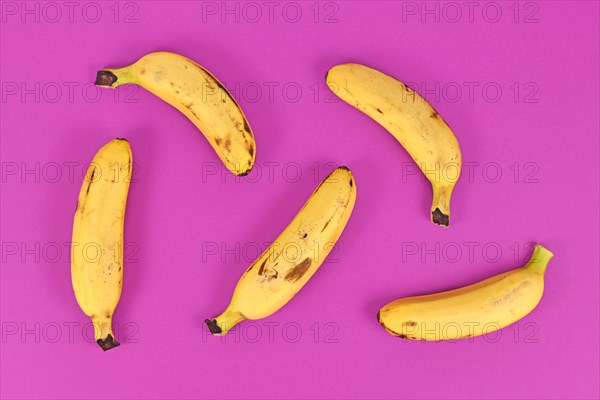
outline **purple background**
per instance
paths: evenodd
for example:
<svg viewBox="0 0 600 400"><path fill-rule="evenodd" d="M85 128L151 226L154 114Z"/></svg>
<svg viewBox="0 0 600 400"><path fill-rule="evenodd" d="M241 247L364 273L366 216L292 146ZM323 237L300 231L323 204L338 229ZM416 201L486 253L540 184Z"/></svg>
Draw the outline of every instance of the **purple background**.
<svg viewBox="0 0 600 400"><path fill-rule="evenodd" d="M6 398L280 398L435 398L439 397L490 398L598 398L599 88L598 2L547 2L514 4L510 2L478 2L471 15L463 3L427 3L429 15L421 2L278 2L271 17L264 1L260 17L243 3L151 1L78 3L71 16L63 3L3 2L1 35L2 139L1 397ZM122 346L105 354L85 337L89 321L77 305L71 287L68 246L82 170L99 147L116 136L129 138L137 167L136 182L131 186L126 223L127 256L124 289L114 320ZM238 279L258 251L281 232L334 162L354 170L359 194L354 213L331 258L293 301L268 319L241 325L224 340L209 335L202 321L223 311ZM412 168L409 156L389 134L364 115L331 97L323 82L325 71L336 63L362 62L417 85L454 129L471 172L465 168L453 195L451 229L441 229L428 222L431 188ZM457 287L521 265L529 255L531 241L543 242L556 256L547 270L545 294L538 308L520 322L496 334L452 343L405 342L386 333L375 320L379 307L395 298ZM257 171L238 183L231 174L209 174L220 163L205 139L179 112L144 90L124 87L115 92L88 87L98 68L127 65L146 53L160 50L179 52L204 65L234 91L252 125L257 141ZM72 180L66 163L76 163Z"/></svg>

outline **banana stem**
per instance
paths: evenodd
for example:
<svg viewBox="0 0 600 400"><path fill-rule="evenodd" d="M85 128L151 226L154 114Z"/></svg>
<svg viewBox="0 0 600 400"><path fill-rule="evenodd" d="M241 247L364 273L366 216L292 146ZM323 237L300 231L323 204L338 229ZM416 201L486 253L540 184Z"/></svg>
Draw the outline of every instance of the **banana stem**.
<svg viewBox="0 0 600 400"><path fill-rule="evenodd" d="M107 317L96 317L92 318L93 323L94 327L95 339L99 346L105 351L109 350L120 345L119 343L114 340L114 335L112 329L112 316Z"/></svg>
<svg viewBox="0 0 600 400"><path fill-rule="evenodd" d="M540 244L536 244L532 255L527 265L527 267L542 275L545 273L547 266L549 262L554 256L554 254Z"/></svg>
<svg viewBox="0 0 600 400"><path fill-rule="evenodd" d="M114 69L110 69L98 70L95 85L108 87L115 88L120 85L129 83L133 83L133 78L131 75L130 70L126 67L127 68Z"/></svg>
<svg viewBox="0 0 600 400"><path fill-rule="evenodd" d="M449 226L450 208L450 198L453 190L453 186L446 185L442 186L436 185L432 185L433 191L433 199L431 209L431 219L433 223L443 226L447 227Z"/></svg>
<svg viewBox="0 0 600 400"><path fill-rule="evenodd" d="M242 314L236 311L228 309L220 315L212 319L206 319L205 322L213 335L220 336L224 335L234 326L246 319Z"/></svg>

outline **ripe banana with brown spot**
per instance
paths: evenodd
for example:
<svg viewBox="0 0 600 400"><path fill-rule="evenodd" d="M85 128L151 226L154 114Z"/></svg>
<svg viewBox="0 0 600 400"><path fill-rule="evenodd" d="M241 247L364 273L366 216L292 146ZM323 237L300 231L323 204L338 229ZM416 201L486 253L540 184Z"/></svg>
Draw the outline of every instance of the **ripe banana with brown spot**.
<svg viewBox="0 0 600 400"><path fill-rule="evenodd" d="M382 307L377 316L379 323L391 334L405 339L434 341L451 340L486 334L503 328L523 318L535 308L541 299L544 288L544 276L547 266L553 254L541 245L536 245L532 257L524 267L512 270L462 288L434 294L404 298L392 302Z"/></svg>
<svg viewBox="0 0 600 400"><path fill-rule="evenodd" d="M398 80L379 71L360 64L341 64L330 69L327 74L326 81L331 90L344 101L371 117L391 133L407 151L431 183L433 188L433 199L431 209L431 220L438 225L449 226L450 200L453 189L460 175L462 159L460 148L457 139L448 125L431 105L414 91Z"/></svg>
<svg viewBox="0 0 600 400"><path fill-rule="evenodd" d="M115 139L105 145L98 151L88 169L79 194L73 225L71 261L71 270L73 289L78 303L85 314L92 318L96 341L104 351L119 346L112 331L112 317L121 295L123 275L123 247L124 217L132 169L132 153L128 142L124 139Z"/></svg>
<svg viewBox="0 0 600 400"><path fill-rule="evenodd" d="M240 279L234 291L230 304L222 314L212 319L204 320L214 335L224 335L234 326L245 319L254 320L264 318L272 314L289 302L314 274L321 265L334 246L348 222L356 200L356 185L351 171L345 167L338 167L317 188L299 212L283 232L264 253L257 258Z"/></svg>
<svg viewBox="0 0 600 400"><path fill-rule="evenodd" d="M137 84L164 100L186 115L205 136L227 168L233 173L240 176L247 175L254 165L256 148L253 132L241 108L232 96L213 74L193 61L183 56L167 52L157 52L146 55L133 64L122 68L98 70L95 84L114 88L123 84Z"/></svg>

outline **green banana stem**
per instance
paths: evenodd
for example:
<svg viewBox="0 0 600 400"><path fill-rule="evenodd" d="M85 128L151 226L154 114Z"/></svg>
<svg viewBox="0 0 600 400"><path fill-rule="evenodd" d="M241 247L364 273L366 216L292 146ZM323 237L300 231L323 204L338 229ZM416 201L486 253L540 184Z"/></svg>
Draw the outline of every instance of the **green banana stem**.
<svg viewBox="0 0 600 400"><path fill-rule="evenodd" d="M228 308L220 315L212 319L206 319L205 322L213 335L224 335L234 326L246 319L242 314L236 311L232 310Z"/></svg>
<svg viewBox="0 0 600 400"><path fill-rule="evenodd" d="M547 266L549 262L554 256L554 254L540 244L536 244L532 255L527 265L527 267L542 275L545 273Z"/></svg>

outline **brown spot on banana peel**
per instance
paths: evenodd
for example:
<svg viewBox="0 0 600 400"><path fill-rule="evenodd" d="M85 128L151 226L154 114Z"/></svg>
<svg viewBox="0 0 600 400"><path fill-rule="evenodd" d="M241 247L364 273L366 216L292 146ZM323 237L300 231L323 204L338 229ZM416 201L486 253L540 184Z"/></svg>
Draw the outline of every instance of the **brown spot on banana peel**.
<svg viewBox="0 0 600 400"><path fill-rule="evenodd" d="M449 216L442 213L439 209L440 208L436 208L432 213L432 220L435 224L447 227L449 226Z"/></svg>
<svg viewBox="0 0 600 400"><path fill-rule="evenodd" d="M509 292L501 297L493 299L490 304L495 307L503 305L509 303L516 298L519 292L530 284L530 281L526 280L522 282L516 287Z"/></svg>
<svg viewBox="0 0 600 400"><path fill-rule="evenodd" d="M245 130L248 134L252 134L251 130L248 123L246 119L244 117L244 132Z"/></svg>
<svg viewBox="0 0 600 400"><path fill-rule="evenodd" d="M193 65L198 68L200 69L207 74L212 78L214 83L231 99L234 105L238 108L239 112L243 115L241 108L237 102L233 97L231 94L217 78L211 73L207 70L200 66L194 63ZM248 133L252 133L249 127L246 119L244 117L244 131L245 129ZM207 83L211 84L211 82Z"/></svg>
<svg viewBox="0 0 600 400"><path fill-rule="evenodd" d="M417 323L412 321L407 321L402 324L403 325L413 327L417 325Z"/></svg>
<svg viewBox="0 0 600 400"><path fill-rule="evenodd" d="M103 351L106 351L119 346L120 344L113 339L112 335L108 334L108 336L104 339L99 339L97 340L97 344L101 347Z"/></svg>
<svg viewBox="0 0 600 400"><path fill-rule="evenodd" d="M284 279L289 282L295 282L299 280L308 270L312 263L312 258L308 257L292 268L286 275Z"/></svg>
<svg viewBox="0 0 600 400"><path fill-rule="evenodd" d="M278 276L278 271L274 270L276 269L267 268L264 273L264 276L267 281L270 281L277 278Z"/></svg>
<svg viewBox="0 0 600 400"><path fill-rule="evenodd" d="M99 86L103 86L112 87L117 82L118 78L115 74L109 71L105 70L101 70L97 72L97 74L96 79L94 84Z"/></svg>
<svg viewBox="0 0 600 400"><path fill-rule="evenodd" d="M193 103L189 103L191 104L184 104L183 106L193 115L198 119L200 119L198 115L193 111ZM230 152L231 143L230 139L226 139L223 147L226 152ZM235 174L238 176L244 176L248 175L251 171L251 168L248 168L248 169L242 172L238 173ZM217 146L221 147L222 139L220 138L215 138L215 142ZM244 119L244 123L246 124L246 122Z"/></svg>
<svg viewBox="0 0 600 400"><path fill-rule="evenodd" d="M341 206L342 205L338 205L338 206L331 217L329 219L325 224L321 231L321 233L325 230L333 218L337 213ZM346 205L346 207L348 203L347 201Z"/></svg>
<svg viewBox="0 0 600 400"><path fill-rule="evenodd" d="M193 104L194 103L188 104L184 105L184 107L188 109L190 112L191 113L199 120L200 120L200 117L194 112L192 108Z"/></svg>
<svg viewBox="0 0 600 400"><path fill-rule="evenodd" d="M212 78L214 79L214 83L222 90L228 95L231 97L232 97L228 90L225 88L223 84L221 84L211 73Z"/></svg>
<svg viewBox="0 0 600 400"><path fill-rule="evenodd" d="M259 269L258 274L260 277L263 273L265 268L266 262L267 264L268 259L265 259L261 265Z"/></svg>
<svg viewBox="0 0 600 400"><path fill-rule="evenodd" d="M88 194L91 186L93 182L93 179L95 175L96 170L95 168L90 176L88 185L86 191L86 195Z"/></svg>

